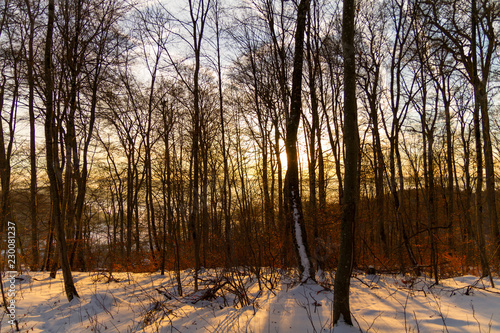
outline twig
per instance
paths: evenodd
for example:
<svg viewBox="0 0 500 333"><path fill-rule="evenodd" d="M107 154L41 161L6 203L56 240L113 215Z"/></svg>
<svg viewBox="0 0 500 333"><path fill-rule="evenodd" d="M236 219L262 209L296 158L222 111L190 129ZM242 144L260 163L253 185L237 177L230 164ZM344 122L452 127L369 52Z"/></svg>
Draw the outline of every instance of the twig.
<svg viewBox="0 0 500 333"><path fill-rule="evenodd" d="M481 325L475 314L475 310L473 305L471 302L472 313L473 317L476 321L478 323L479 331L480 333L481 331Z"/></svg>

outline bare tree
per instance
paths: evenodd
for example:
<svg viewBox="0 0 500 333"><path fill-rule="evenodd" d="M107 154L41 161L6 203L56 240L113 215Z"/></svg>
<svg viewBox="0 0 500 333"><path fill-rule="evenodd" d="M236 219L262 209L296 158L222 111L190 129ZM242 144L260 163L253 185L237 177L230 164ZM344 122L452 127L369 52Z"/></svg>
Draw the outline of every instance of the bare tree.
<svg viewBox="0 0 500 333"><path fill-rule="evenodd" d="M344 0L342 39L342 46L344 58L344 127L345 163L344 200L342 206L341 243L340 247L339 262L335 277L334 290L333 324L337 324L341 318L348 325L352 325L349 298L350 280L354 262L354 231L358 208L357 208L359 192L358 164L359 144L356 93L356 54L354 42L355 27L354 23L355 17L355 0Z"/></svg>
<svg viewBox="0 0 500 333"><path fill-rule="evenodd" d="M222 206L224 225L224 233L226 245L226 249L227 266L230 267L233 259L233 252L231 244L231 189L228 157L228 149L226 129L226 122L224 116L224 101L221 56L221 36L222 30L220 26L221 22L220 16L223 11L222 5L219 0L216 0L214 4L214 15L216 38L217 62L217 72L219 101L219 117L221 132L221 144L223 164Z"/></svg>
<svg viewBox="0 0 500 333"><path fill-rule="evenodd" d="M382 141L380 131L381 121L380 117L381 99L384 92L383 81L383 63L386 59L386 41L387 17L382 9L382 4L376 2L368 1L367 5L363 4L359 19L363 23L360 27L360 40L358 85L365 98L362 99L366 104L366 108L368 112L371 125L373 152L373 174L375 186L375 193L376 207L375 211L376 227L376 236L382 245L385 255L389 255L388 239L386 223L384 181L386 169L384 156L382 148Z"/></svg>
<svg viewBox="0 0 500 333"><path fill-rule="evenodd" d="M28 93L28 104L30 135L30 205L31 235L31 254L32 258L31 265L32 270L36 270L39 265L39 235L37 209L37 193L38 189L37 180L37 167L36 144L35 113L35 95L36 81L34 68L35 66L35 39L36 37L35 30L37 26L37 19L41 13L40 2L33 2L26 0L24 3L28 18L27 22L28 48L26 56Z"/></svg>
<svg viewBox="0 0 500 333"><path fill-rule="evenodd" d="M155 248L160 251L157 228L155 220L155 209L153 193L152 152L154 144L159 140L159 137L154 137L153 128L155 127L154 110L160 108L159 103L158 96L155 97L157 78L160 74L163 59L162 59L169 37L168 25L169 19L165 12L160 5L152 7L147 7L138 13L138 25L137 29L138 39L142 44L141 52L144 59L150 75L149 91L147 92L147 108L146 123L142 126L141 135L143 136L145 156L144 159L145 184L146 194L146 215L148 227L149 244L151 252L154 258Z"/></svg>
<svg viewBox="0 0 500 333"><path fill-rule="evenodd" d="M475 101L474 114L474 135L476 142L476 164L477 168L476 213L477 243L480 250L484 276L489 275L489 265L486 256L485 244L483 232L483 200L482 196L483 176L483 162L486 173L486 183L488 216L496 247L500 244L500 234L497 216L493 158L491 140L488 98L488 88L498 40L498 32L495 24L500 18L500 12L498 6L493 2L486 0L479 2L475 0L469 3L422 3L419 7L420 12L429 19L436 34L433 38L442 48L446 48L463 67L463 73L473 88Z"/></svg>
<svg viewBox="0 0 500 333"><path fill-rule="evenodd" d="M47 165L47 172L50 183L50 189L52 208L52 216L56 229L57 241L63 274L65 290L68 301L71 301L75 297L79 297L73 281L71 270L69 263L64 224L64 222L61 218L62 190L62 175L60 169L58 155L57 135L54 112L53 95L54 89L52 76L53 72L52 50L53 44L53 35L55 15L55 7L54 0L49 0L48 9L48 18L44 60L45 102L46 107L45 122L46 155Z"/></svg>
<svg viewBox="0 0 500 333"><path fill-rule="evenodd" d="M407 225L404 220L404 195L405 187L404 174L400 149L401 132L415 91L414 86L416 76L406 75L410 58L412 39L411 29L414 17L409 15L411 3L407 1L400 2L391 0L387 3L394 36L391 42L389 73L389 109L392 120L390 126L388 126L385 114L382 118L384 129L388 138L390 147L389 160L389 188L392 196L395 219L395 226L398 231L398 237L397 242L403 244L413 269L419 274L418 263L408 234ZM401 271L406 270L402 251L398 251Z"/></svg>
<svg viewBox="0 0 500 333"><path fill-rule="evenodd" d="M204 40L207 18L212 6L211 0L188 0L188 21L177 17L176 21L183 31L175 31L176 36L186 43L192 52L193 65L191 70L187 72L181 61L177 61L171 51L167 50L167 55L176 72L180 79L191 94L192 108L192 129L191 134L192 138L191 153L192 161L190 171L190 179L192 182L190 199L191 203L191 211L189 217L189 231L194 247L194 252L195 268L194 272L195 290L198 291L198 272L201 266L200 257L200 204L202 199L201 190L202 177L203 171L200 167L200 155L202 151L200 147L201 140L202 112L200 80L200 72L202 68L202 45Z"/></svg>
<svg viewBox="0 0 500 333"><path fill-rule="evenodd" d="M285 190L287 219L290 221L294 243L294 247L298 263L301 282L305 282L310 279L315 280L315 271L310 259L301 201L300 193L298 161L297 142L297 133L301 116L302 101L301 97L302 93L302 83L304 51L304 39L306 27L306 22L310 4L308 0L301 0L298 7L297 16L297 22L295 34L295 48L293 65L291 103L290 113L287 120L285 141L287 157L287 170L285 178Z"/></svg>

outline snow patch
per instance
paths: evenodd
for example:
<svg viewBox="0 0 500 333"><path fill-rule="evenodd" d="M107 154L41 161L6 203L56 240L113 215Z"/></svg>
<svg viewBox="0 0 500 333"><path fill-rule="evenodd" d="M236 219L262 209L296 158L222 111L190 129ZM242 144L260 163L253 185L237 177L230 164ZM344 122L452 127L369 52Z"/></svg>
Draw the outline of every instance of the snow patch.
<svg viewBox="0 0 500 333"><path fill-rule="evenodd" d="M172 331L189 332L326 332L347 333L363 331L384 332L438 332L463 333L485 331L500 332L500 291L490 286L488 280L470 276L441 280L440 285L434 285L431 278L414 278L411 286L404 282L407 277L402 276L366 275L360 272L352 280L350 302L355 327L351 327L342 322L333 328L332 317L333 292L316 284L303 284L293 287L294 281L286 274L275 283L272 291L264 287L260 290L255 275L241 274L250 304L243 307L235 303L235 294L227 290L223 296L218 294L212 301L191 302L195 296L192 275L182 271L184 298L176 294L176 281L174 272L167 272L164 277L159 274L119 273L112 274L121 282L114 283L96 282L94 274L74 272L75 284L80 298L68 303L65 295L62 274L58 274L56 279L46 279L47 273L33 272L19 283L16 298L16 312L21 330L38 333L45 332L168 332ZM205 281L214 281L224 270L207 269L200 277ZM262 275L278 277L279 269L262 268ZM6 317L1 317L0 326L7 332L12 331ZM325 275L325 285L332 286L334 281L331 273ZM210 285L201 285L205 291ZM495 278L495 283L500 285L500 280Z"/></svg>
<svg viewBox="0 0 500 333"><path fill-rule="evenodd" d="M302 267L304 268L302 275L302 282L307 281L310 277L309 273L310 269L310 262L306 252L306 248L305 248L302 235L300 225L300 221L299 223L300 217L297 201L295 198L294 190L291 193L293 200L293 216L295 231L296 240L297 244Z"/></svg>

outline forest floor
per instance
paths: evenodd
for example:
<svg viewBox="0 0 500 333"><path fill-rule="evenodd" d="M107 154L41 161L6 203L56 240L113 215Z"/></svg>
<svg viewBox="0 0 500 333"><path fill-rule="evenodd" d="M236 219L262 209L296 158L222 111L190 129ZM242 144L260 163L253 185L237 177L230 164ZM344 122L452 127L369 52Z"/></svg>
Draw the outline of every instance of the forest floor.
<svg viewBox="0 0 500 333"><path fill-rule="evenodd" d="M75 285L80 296L69 303L65 296L61 272L52 280L47 273L33 272L21 275L16 280L16 315L21 332L205 332L386 332L500 332L500 289L490 287L487 279L481 280L474 276L465 276L443 280L436 286L430 278L413 278L396 275L366 275L360 272L351 279L351 305L355 326L332 326L332 308L333 292L328 288L332 282L333 276L327 273L323 284L298 284L286 274L277 270L261 272L259 279L242 268L238 273L225 273L220 270L207 270L200 274L199 292L194 292L192 274L189 270L181 273L184 297L179 296L174 272L169 272L163 276L158 273L112 273L100 272L88 273L74 272ZM2 310L0 332L13 332L15 327L8 324L8 316ZM500 285L500 279L495 279L495 284ZM4 289L8 283L4 277Z"/></svg>

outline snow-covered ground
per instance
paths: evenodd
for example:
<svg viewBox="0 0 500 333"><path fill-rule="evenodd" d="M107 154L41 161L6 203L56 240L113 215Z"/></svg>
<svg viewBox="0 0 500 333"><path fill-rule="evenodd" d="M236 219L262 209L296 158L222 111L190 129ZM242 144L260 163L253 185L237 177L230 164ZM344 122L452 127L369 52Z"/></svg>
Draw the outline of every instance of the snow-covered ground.
<svg viewBox="0 0 500 333"><path fill-rule="evenodd" d="M193 293L192 276L190 272L182 272L183 297L178 296L174 273L169 273L162 277L159 273L146 274L114 273L112 282L107 273L74 273L75 284L81 298L66 302L60 271L56 279L49 278L47 273L31 273L20 276L16 283L16 315L22 332L264 332L451 332L500 332L500 289L491 287L487 281L471 276L442 280L440 285L433 286L431 279L358 274L352 279L351 296L351 307L356 324L354 328L345 326L331 327L333 291L316 284L298 285L285 275L275 272L262 275L260 286L255 276L249 279L249 274L224 274L220 271L210 270L202 273L199 293ZM0 333L13 331L14 326L9 325L7 316L2 310ZM332 278L328 273L325 286L332 282ZM495 283L500 285L498 278Z"/></svg>

